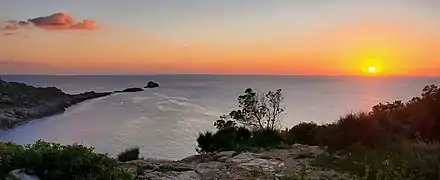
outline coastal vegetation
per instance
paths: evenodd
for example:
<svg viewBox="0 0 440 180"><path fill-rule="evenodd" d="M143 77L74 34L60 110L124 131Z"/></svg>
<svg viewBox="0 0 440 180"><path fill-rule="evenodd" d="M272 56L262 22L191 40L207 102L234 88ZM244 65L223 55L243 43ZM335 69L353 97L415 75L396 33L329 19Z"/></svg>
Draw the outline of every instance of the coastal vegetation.
<svg viewBox="0 0 440 180"><path fill-rule="evenodd" d="M117 160L111 158L107 155L93 152L93 148L89 148L78 144L68 145L63 145L55 143L50 143L41 141L37 141L35 144L23 146L11 143L0 143L0 179L5 179L9 172L16 169L25 169L30 174L34 174L41 179L49 180L70 179L85 179L108 180L116 179L125 180L133 179L134 176L120 168Z"/></svg>
<svg viewBox="0 0 440 180"><path fill-rule="evenodd" d="M117 155L117 157L118 161L123 162L125 162L139 159L139 148L137 147L133 147L135 148L129 148L122 152Z"/></svg>
<svg viewBox="0 0 440 180"><path fill-rule="evenodd" d="M323 147L328 153L316 158L315 165L347 172L353 175L353 179L380 180L425 180L440 179L440 147L438 143L440 139L438 131L440 127L440 88L434 85L430 85L423 88L421 96L413 98L407 102L400 101L381 103L373 107L370 112L351 113L344 116L334 123L324 124L309 123L303 122L289 129L282 130L278 128L279 117L283 110L279 109L282 100L281 91L269 92L261 97L251 89L246 89L245 94L238 97L239 110L232 111L229 115L222 116L214 124L219 131L201 133L198 138L198 152L205 153L229 150L240 151L256 151L271 148L280 148L297 143ZM262 121L265 117L271 117ZM267 124L259 124L263 122Z"/></svg>

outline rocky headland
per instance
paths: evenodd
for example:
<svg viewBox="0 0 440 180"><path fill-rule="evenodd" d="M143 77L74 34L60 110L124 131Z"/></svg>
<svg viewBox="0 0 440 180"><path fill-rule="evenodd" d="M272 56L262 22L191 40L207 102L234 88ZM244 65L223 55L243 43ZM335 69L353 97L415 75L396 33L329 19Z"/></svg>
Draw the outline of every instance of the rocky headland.
<svg viewBox="0 0 440 180"><path fill-rule="evenodd" d="M107 92L97 92L91 91L78 94L68 94L55 87L36 87L16 82L7 82L0 79L0 129L7 129L15 126L19 124L27 122L31 120L50 116L64 112L69 107L76 104L92 99L108 96L115 93L138 92L143 91L143 88L128 88L121 91Z"/></svg>

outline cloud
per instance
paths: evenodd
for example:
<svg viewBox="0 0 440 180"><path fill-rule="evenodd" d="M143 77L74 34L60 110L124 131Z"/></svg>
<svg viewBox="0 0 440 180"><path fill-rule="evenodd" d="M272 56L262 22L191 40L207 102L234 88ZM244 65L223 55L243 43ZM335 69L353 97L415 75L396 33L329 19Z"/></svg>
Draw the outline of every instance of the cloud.
<svg viewBox="0 0 440 180"><path fill-rule="evenodd" d="M4 24L2 29L7 31L11 31L18 30L25 27L31 27L29 26L40 28L47 30L94 30L98 28L97 22L88 19L77 22L72 16L67 13L56 13L51 15L47 16L40 17L28 19L27 21L18 21L14 20L8 21Z"/></svg>
<svg viewBox="0 0 440 180"><path fill-rule="evenodd" d="M49 16L34 18L35 19L30 19L27 21L38 27L43 28L47 30L93 30L97 28L97 25L95 21L91 20L84 20L81 22L76 22L76 21L73 17L66 13L57 13Z"/></svg>

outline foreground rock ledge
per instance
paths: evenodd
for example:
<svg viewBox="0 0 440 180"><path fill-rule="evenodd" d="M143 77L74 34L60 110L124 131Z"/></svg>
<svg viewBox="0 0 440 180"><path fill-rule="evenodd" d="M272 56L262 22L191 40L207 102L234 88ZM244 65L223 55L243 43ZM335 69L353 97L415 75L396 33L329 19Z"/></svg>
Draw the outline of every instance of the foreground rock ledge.
<svg viewBox="0 0 440 180"><path fill-rule="evenodd" d="M306 179L318 180L323 179L349 179L349 176L333 170L328 170L318 167L312 166L313 159L325 152L318 147L296 144L288 148L282 149L277 149L255 153L244 152L239 154L232 151L210 154L196 155L177 161L150 159L139 160L123 163L120 166L136 174L138 179L167 180L196 180L245 179L254 179L267 180L299 177L301 172L305 172Z"/></svg>
<svg viewBox="0 0 440 180"><path fill-rule="evenodd" d="M88 92L77 94L67 94L55 87L36 87L27 85L23 83L11 82L7 82L0 79L0 129L7 129L28 121L57 114L62 113L69 107L87 100L108 96L116 92L138 92L140 88L128 88L123 91L107 92Z"/></svg>

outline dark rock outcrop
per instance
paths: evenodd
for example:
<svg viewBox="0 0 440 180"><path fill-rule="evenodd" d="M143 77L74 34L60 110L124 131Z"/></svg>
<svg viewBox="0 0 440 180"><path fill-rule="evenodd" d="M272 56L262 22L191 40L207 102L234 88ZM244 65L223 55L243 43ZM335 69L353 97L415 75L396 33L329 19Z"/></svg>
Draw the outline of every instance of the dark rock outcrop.
<svg viewBox="0 0 440 180"><path fill-rule="evenodd" d="M121 91L114 91L118 93L123 92L138 92L145 91L141 88L127 88Z"/></svg>
<svg viewBox="0 0 440 180"><path fill-rule="evenodd" d="M149 81L145 87L146 88L154 88L159 87L159 84L158 83L153 81Z"/></svg>
<svg viewBox="0 0 440 180"><path fill-rule="evenodd" d="M93 91L89 91L91 92L87 92L73 95L70 96L73 98L73 102L74 104L91 99L102 97L103 97L113 94L110 92L103 92L97 93Z"/></svg>
<svg viewBox="0 0 440 180"><path fill-rule="evenodd" d="M36 87L27 85L23 83L11 82L7 82L0 79L0 129L5 129L10 128L21 123L27 122L33 119L35 119L62 113L69 107L87 100L108 96L114 93L112 92L94 92L94 91L77 94L67 94L55 87ZM128 88L120 92L134 92L143 91L143 88Z"/></svg>

